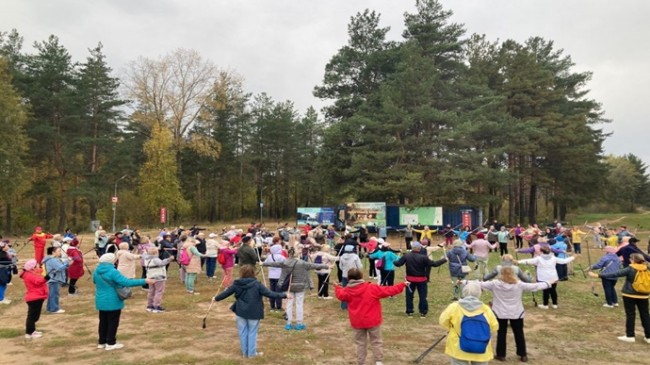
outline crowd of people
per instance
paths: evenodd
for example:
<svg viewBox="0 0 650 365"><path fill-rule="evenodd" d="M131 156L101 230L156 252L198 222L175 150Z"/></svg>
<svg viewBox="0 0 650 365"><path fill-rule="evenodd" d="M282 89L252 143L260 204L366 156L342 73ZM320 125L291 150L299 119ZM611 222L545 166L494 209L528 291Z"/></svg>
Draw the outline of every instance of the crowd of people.
<svg viewBox="0 0 650 365"><path fill-rule="evenodd" d="M625 226L614 232L599 225L567 229L558 223L543 230L535 225L507 227L496 222L475 229L446 226L439 230L407 226L403 231L407 250L395 249L386 237L370 235L364 227L339 233L331 227L290 227L286 224L273 231L253 223L244 230L233 226L209 233L195 225L190 228L162 229L156 235L148 236L128 227L109 235L100 227L96 230L94 244L86 253L80 250L80 239L68 230L62 234L50 234L37 227L29 239L34 248L34 258L18 263L18 254L9 241L0 241L0 304L10 304L4 293L13 275L19 274L26 288L25 301L28 307L25 330L25 339L35 339L44 335L35 329L44 303L49 314L64 314L59 298L64 287L70 296L79 295L79 279L88 271L95 286L95 306L99 316L97 348L111 351L122 348L117 338L121 312L130 287L141 287L148 291L146 312L164 313L163 301L170 265L175 261L187 295L199 295L195 289L197 277L205 273L205 280L216 280L218 267L223 272L219 293L211 300L220 301L232 295L236 298L233 308L243 357L256 357L262 354L257 347L257 335L264 312L263 298L267 296L271 312L284 312L286 331L306 331L305 298L310 290L315 290L318 299L329 300L333 281L330 275L336 270L335 296L340 302L340 309L348 311L357 349L357 364L366 364L368 338L375 364L382 365L383 353L380 328L382 321L380 298L395 297L405 290L405 315L411 319L415 313L414 299L416 291L419 299L417 310L421 318L429 314L428 289L432 267L448 266L452 303L440 314L439 325L449 330L445 352L454 364L481 364L493 360L506 361L506 336L508 323L512 329L519 361L528 361L524 331L523 292L543 291L541 309L559 309L557 283L568 279L569 266L582 249L586 235L605 253L592 264L588 245L589 265L586 269L590 276L601 278L605 298L604 307L614 308L619 305L615 287L618 277L625 277L622 295L626 318L626 332L619 340L634 343L634 321L638 310L644 330L644 341L650 343L649 287L646 293L637 275L648 270L649 256L637 246L638 240ZM93 272L84 261L84 256L94 252L100 259ZM497 250L502 262L494 268L489 268L489 254ZM491 308L480 301L481 289L492 292ZM395 270L405 268L404 282L395 284ZM529 265L535 268L534 277L517 265ZM492 352L490 337L496 331L496 353ZM483 340L469 340L466 334L471 332ZM510 241L514 241L514 258L507 248ZM238 279L233 276L235 265L239 267ZM373 282L363 281L364 270ZM531 258L518 258L529 253ZM435 252L443 253L435 260ZM433 243L438 236L442 242Z"/></svg>

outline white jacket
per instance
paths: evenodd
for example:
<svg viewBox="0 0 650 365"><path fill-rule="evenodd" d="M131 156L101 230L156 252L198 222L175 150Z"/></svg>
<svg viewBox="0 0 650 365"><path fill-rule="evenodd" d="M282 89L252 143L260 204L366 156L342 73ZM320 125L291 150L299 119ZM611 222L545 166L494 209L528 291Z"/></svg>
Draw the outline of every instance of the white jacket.
<svg viewBox="0 0 650 365"><path fill-rule="evenodd" d="M543 255L530 259L526 259L518 261L519 264L534 265L537 269L537 281L539 282L543 281L548 282L556 282L558 279L556 268L556 264L566 264L574 260L576 258L573 256L563 259L558 258L551 254L541 254Z"/></svg>

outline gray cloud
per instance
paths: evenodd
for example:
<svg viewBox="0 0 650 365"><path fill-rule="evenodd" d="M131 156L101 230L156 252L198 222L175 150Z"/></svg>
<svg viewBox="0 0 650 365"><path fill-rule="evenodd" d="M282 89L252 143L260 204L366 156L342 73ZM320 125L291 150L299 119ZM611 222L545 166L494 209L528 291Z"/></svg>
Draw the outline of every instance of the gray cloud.
<svg viewBox="0 0 650 365"><path fill-rule="evenodd" d="M322 0L318 1L262 0L233 1L219 0L143 0L97 0L93 1L71 0L48 1L28 0L4 0L0 19L3 32L15 28L26 38L26 47L53 34L57 35L76 60L84 60L88 50L101 41L112 67L119 72L128 62L140 56L156 57L178 47L194 48L223 68L237 71L246 78L246 88L255 93L265 91L277 101L292 100L302 113L310 104L320 109L325 103L311 96L312 88L321 82L325 65L333 54L347 42L347 23L356 12L369 8L382 13L382 24L391 27L390 39L400 39L403 26L403 12L414 12L414 0ZM485 34L491 39L512 39L523 41L532 36L540 36L555 41L556 47L564 49L576 64L576 71L591 71L594 75L588 86L591 97L601 102L608 118L614 122L604 126L605 130L615 132L605 143L606 152L616 154L633 153L650 163L650 149L645 148L645 136L650 134L650 123L646 123L645 103L650 99L650 73L646 71L650 50L645 44L650 33L650 23L643 18L650 13L650 1L573 0L520 1L514 0L443 0L444 8L454 10L452 21L464 24L468 32Z"/></svg>

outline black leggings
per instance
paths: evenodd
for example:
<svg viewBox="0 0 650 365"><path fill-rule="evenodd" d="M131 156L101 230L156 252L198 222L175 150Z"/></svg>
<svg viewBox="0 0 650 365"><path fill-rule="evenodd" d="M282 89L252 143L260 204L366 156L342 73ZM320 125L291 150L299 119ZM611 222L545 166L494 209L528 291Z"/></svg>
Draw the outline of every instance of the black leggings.
<svg viewBox="0 0 650 365"><path fill-rule="evenodd" d="M76 283L79 280L77 279L72 279L71 277L68 288L68 293L70 294L74 294L77 292Z"/></svg>
<svg viewBox="0 0 650 365"><path fill-rule="evenodd" d="M26 334L31 335L35 331L36 327L35 328L36 323L40 318L41 313L43 304L45 299L36 300L27 302L28 310L26 321Z"/></svg>
<svg viewBox="0 0 650 365"><path fill-rule="evenodd" d="M556 287L557 289L557 283L553 283L550 288L546 289L543 290L543 305L548 305L549 301L549 296L550 296L552 303L552 304L557 305L558 301L557 292Z"/></svg>
<svg viewBox="0 0 650 365"><path fill-rule="evenodd" d="M116 335L119 325L120 320L121 310L107 311L103 311L99 310L99 326L98 333L99 335L98 344L115 345L116 343Z"/></svg>

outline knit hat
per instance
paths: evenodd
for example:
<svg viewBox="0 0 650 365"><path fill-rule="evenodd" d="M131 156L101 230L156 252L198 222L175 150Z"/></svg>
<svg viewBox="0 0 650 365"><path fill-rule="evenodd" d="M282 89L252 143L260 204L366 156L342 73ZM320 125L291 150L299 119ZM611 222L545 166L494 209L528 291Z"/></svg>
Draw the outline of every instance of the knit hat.
<svg viewBox="0 0 650 365"><path fill-rule="evenodd" d="M604 249L605 252L608 253L616 253L617 251L617 247L611 246L606 246Z"/></svg>
<svg viewBox="0 0 650 365"><path fill-rule="evenodd" d="M633 237L629 239L629 243L635 243L639 242L639 239L635 237Z"/></svg>
<svg viewBox="0 0 650 365"><path fill-rule="evenodd" d="M477 234L477 238L480 239L484 239L485 237L484 233L480 232Z"/></svg>
<svg viewBox="0 0 650 365"><path fill-rule="evenodd" d="M250 240L251 242L252 237L247 235L248 236L243 237L241 242L245 244L249 242Z"/></svg>
<svg viewBox="0 0 650 365"><path fill-rule="evenodd" d="M411 247L414 248L422 248L422 244L418 241L414 241L411 243Z"/></svg>
<svg viewBox="0 0 650 365"><path fill-rule="evenodd" d="M354 246L352 245L346 245L344 248L344 252L353 252L354 250Z"/></svg>
<svg viewBox="0 0 650 365"><path fill-rule="evenodd" d="M70 242L71 247L72 246L75 246L79 245L80 242L76 239L72 239Z"/></svg>
<svg viewBox="0 0 650 365"><path fill-rule="evenodd" d="M116 258L114 254L112 253L104 253L99 259L99 263L109 263L113 264L116 260Z"/></svg>
<svg viewBox="0 0 650 365"><path fill-rule="evenodd" d="M559 235L555 237L555 240L558 242L563 242L564 240L564 236L560 235Z"/></svg>
<svg viewBox="0 0 650 365"><path fill-rule="evenodd" d="M4 248L8 243L9 242L1 241L0 242L0 248Z"/></svg>
<svg viewBox="0 0 650 365"><path fill-rule="evenodd" d="M42 230L43 229L39 226L36 226L35 229L36 232L41 232Z"/></svg>
<svg viewBox="0 0 650 365"><path fill-rule="evenodd" d="M36 268L37 264L37 261L34 259L30 259L26 261L23 267L25 271L30 271Z"/></svg>

